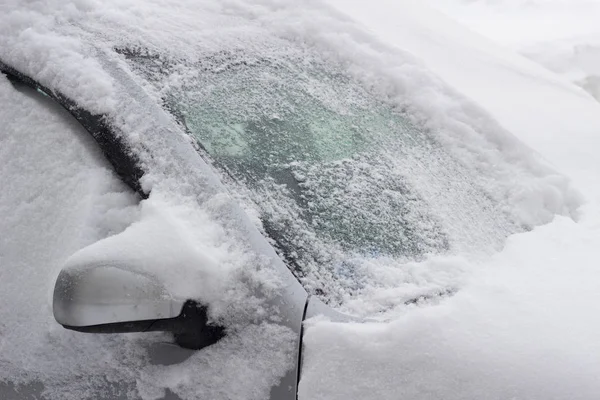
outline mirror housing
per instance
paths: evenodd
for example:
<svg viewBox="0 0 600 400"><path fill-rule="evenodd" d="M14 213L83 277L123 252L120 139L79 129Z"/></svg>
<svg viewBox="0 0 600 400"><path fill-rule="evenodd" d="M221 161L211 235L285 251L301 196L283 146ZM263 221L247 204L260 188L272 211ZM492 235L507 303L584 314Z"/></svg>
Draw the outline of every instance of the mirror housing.
<svg viewBox="0 0 600 400"><path fill-rule="evenodd" d="M80 332L97 333L111 333L165 331L173 333L176 343L185 348L198 349L211 345L224 336L224 328L217 326L209 325L207 319L207 309L192 300L184 300L173 298L155 277L135 271L115 262L104 262L99 264L70 266L61 271L56 282L53 299L53 311L56 321L66 328Z"/></svg>
<svg viewBox="0 0 600 400"><path fill-rule="evenodd" d="M130 321L162 319L175 317L180 314L184 302L171 298L157 280L115 265L108 264L61 271L57 279L54 292L53 309L55 318L62 326L80 327L110 323L121 323Z"/></svg>

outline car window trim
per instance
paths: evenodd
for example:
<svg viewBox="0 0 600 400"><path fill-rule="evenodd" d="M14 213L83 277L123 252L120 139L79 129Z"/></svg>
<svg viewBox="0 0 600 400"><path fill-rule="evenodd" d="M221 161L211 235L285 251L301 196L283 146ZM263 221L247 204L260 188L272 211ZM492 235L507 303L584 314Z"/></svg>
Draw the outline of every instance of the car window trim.
<svg viewBox="0 0 600 400"><path fill-rule="evenodd" d="M100 148L103 154L121 180L145 200L150 194L143 189L140 181L145 172L139 159L124 139L124 133L110 122L110 117L106 114L94 114L80 106L74 101L59 91L50 89L29 76L0 60L0 72L7 76L9 80L18 82L42 93L55 101L72 115L93 138Z"/></svg>

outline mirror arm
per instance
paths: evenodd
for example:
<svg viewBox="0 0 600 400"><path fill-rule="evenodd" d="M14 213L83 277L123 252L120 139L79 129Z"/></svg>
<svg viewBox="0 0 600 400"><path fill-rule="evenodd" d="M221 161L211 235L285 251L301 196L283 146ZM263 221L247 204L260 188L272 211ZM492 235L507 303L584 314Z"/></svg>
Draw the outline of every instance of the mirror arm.
<svg viewBox="0 0 600 400"><path fill-rule="evenodd" d="M146 332L161 331L170 332L174 335L175 341L179 346L190 349L198 350L213 344L225 336L225 329L221 326L209 324L207 316L207 308L192 300L187 300L183 305L181 313L176 317L172 318L148 320L122 322L85 326L75 326L63 325L64 328L80 332L89 333L104 333L108 334L117 333Z"/></svg>

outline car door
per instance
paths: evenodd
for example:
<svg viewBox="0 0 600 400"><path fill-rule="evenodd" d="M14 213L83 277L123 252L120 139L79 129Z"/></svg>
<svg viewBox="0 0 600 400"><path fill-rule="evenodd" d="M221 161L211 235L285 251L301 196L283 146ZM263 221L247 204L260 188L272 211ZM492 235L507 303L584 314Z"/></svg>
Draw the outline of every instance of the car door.
<svg viewBox="0 0 600 400"><path fill-rule="evenodd" d="M93 343L62 330L57 330L48 296L48 292L65 259L75 251L107 236L119 233L135 218L138 196L116 176L91 137L69 113L48 97L25 85L9 81L5 75L0 75L0 118L3 126L0 130L0 214L0 228L2 238L0 242L1 330L0 356L2 371L0 381L0 397L4 399L33 399L50 397L44 384L45 380L63 381L65 388L85 382L87 377L77 377L77 355L83 349L94 347Z"/></svg>
<svg viewBox="0 0 600 400"><path fill-rule="evenodd" d="M270 393L278 398L290 395L295 396L297 377L300 326L306 298L305 292L293 278L285 283L288 275L284 275L284 291L288 295L280 298L277 293L269 300L275 313L284 310L283 319L272 315L265 316L262 323L257 326L253 316L237 328L243 333L230 333L227 340L236 353L218 362L213 361L223 350L217 349L202 353L200 362L196 352L178 349L165 341L169 339L163 336L151 337L149 341L119 337L96 338L89 342L90 338L83 339L83 353L104 352L105 362L101 365L95 365L91 358L74 353L69 363L64 353L50 345L36 347L35 351L43 353L46 361L52 363L59 358L76 369L60 368L48 370L47 365L31 365L27 368L16 368L13 372L14 377L7 376L5 390L16 393L18 397L27 396L34 398L40 395L51 398L115 398L144 395L136 380L140 376L134 365L141 362L146 369L152 369L155 364L160 365L151 372L155 374L169 373L169 366L178 365L179 370L195 374L198 368L205 368L201 376L207 376L206 382L216 394L238 389L242 393L253 383L245 382L238 387L227 380L214 388L214 379L221 379L220 371L234 369L227 362L238 360L235 366L245 371L253 370L259 379L264 380L261 393L257 394L261 399ZM220 191L217 180L209 174L203 175L206 169L198 162L202 161L182 136L160 119L147 126L159 131L150 132L147 136L160 135L161 144L165 145L162 134L166 131L173 147L161 146L159 151L167 151L172 156L166 162L167 168L160 170L165 165L158 163L159 175L165 178L165 170L176 178L187 162L194 164L191 171L193 185L200 185L206 190L190 195L196 201L201 201ZM83 110L77 113L74 105L70 110L92 135L123 180L139 192L140 197L149 197L149 193L142 190L136 170L142 163L136 164L130 160L138 161L145 156L142 151L137 152L128 146L113 146L118 136L107 137L100 117L92 124L93 116ZM281 272L288 271L262 236L248 225L241 234L254 248L258 248L259 266L263 268L273 262L278 262L284 267L277 269ZM173 390L163 388L160 397L178 398L173 392L183 393L184 398L192 396L203 388L184 380L176 383ZM263 347L267 342L274 346L270 350L273 356L269 365L258 364L258 368L248 367L259 358L244 356L244 352L235 350L240 348L269 355ZM220 202L227 211L227 216L221 219L233 218L234 229L240 229L239 212L230 201ZM50 92L56 98L55 92L39 86L32 80L22 76L20 80L38 88L37 95L49 102ZM105 236L119 237L121 231L127 223L127 218L116 218L122 224L119 230L108 231ZM60 340L65 337L76 337L77 342L80 337L60 331L56 333ZM154 150L149 140L141 145L148 154ZM146 103L141 106L145 114L152 113L152 106ZM166 178L163 182L180 186L180 180ZM252 345L240 345L248 336L252 337ZM136 219L136 211L132 210L133 215L129 222ZM238 299L242 307L248 307L242 299ZM263 372L275 371L271 378ZM246 314L233 312L236 317L248 314L246 309ZM265 323L272 318L278 319L273 323ZM43 329L36 332L42 335L47 334ZM272 365L273 360L279 362L279 367ZM185 276L174 279L185 282ZM9 358L4 361L12 365L13 361ZM128 158L123 161L124 148ZM136 106L145 101L141 92L142 98ZM260 302L249 303L251 308ZM137 94L124 91L133 97ZM187 359L196 357L196 362ZM28 347L24 344L15 348ZM10 139L10 131L5 136ZM10 201L20 202L18 198ZM218 215L223 210L216 210ZM129 356L121 357L127 352ZM83 376L85 380L77 379ZM135 198L135 194L128 194ZM208 362L210 370L206 368Z"/></svg>

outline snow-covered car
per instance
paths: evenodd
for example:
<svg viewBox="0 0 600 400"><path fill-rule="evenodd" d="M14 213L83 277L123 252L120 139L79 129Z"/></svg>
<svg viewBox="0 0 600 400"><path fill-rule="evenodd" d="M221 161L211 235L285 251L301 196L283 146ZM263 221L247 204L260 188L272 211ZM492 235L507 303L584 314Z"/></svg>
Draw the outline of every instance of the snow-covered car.
<svg viewBox="0 0 600 400"><path fill-rule="evenodd" d="M15 52L0 61L3 97L0 106L9 109L10 98L19 98L16 106L30 105L29 117L74 119L84 128L122 183L136 211L113 215L110 229L98 238L73 249L46 289L51 294L55 321L72 331L129 335L95 336L56 330L45 336L45 349L61 349L53 355L1 359L17 378L0 380L2 398L166 398L296 398L302 370L303 321L321 315L336 321L359 321L365 317L385 320L388 309L440 303L460 290L455 281L433 279L361 308L361 295L394 279L394 271L432 256L454 254L487 255L501 248L510 234L527 231L559 214L571 215L578 204L569 183L499 125L429 73L407 64L398 65L410 82L400 89L376 64L351 63L351 57L304 40L300 34L276 34L248 22L248 31L238 30L238 20L225 14L222 36L216 39L210 32L191 54L162 37L129 43L118 34L73 26L85 49L54 58ZM53 371L51 366L67 353L67 371ZM417 83L423 84L420 96L413 96ZM71 340L82 340L70 354ZM553 202L538 193L552 192ZM457 97L459 106L443 104ZM27 146L43 146L33 139ZM70 116L51 104L61 105Z"/></svg>
<svg viewBox="0 0 600 400"><path fill-rule="evenodd" d="M133 76L161 86L176 66L143 50L116 49L113 58L121 57L120 65L105 55L100 56L106 70L120 85L128 107L115 115L92 113L57 87L51 89L2 62L0 68L13 82L25 84L58 102L89 132L122 180L143 199L151 196L143 181L157 167L178 187L184 186L190 197L201 203L227 192L221 181L240 198L255 204L260 220L258 228L232 200L220 200L222 219L257 258L281 285L278 294L258 287L251 296L266 299L273 308L265 315L250 317L276 321L294 333L294 349L290 353L290 367L272 394L273 399L295 398L300 369L301 327L304 319L320 313L335 315L318 297L333 305L341 303L344 296L360 289L367 277L361 275L361 259L390 257L416 259L428 253L449 251L450 243L442 223L431 214L429 202L407 181L406 174L418 174L426 179L444 167L446 187L459 187L474 210L498 207L475 182L464 180L465 169L405 115L382 102L344 74L343 70L300 47L295 53L289 50L284 58L223 51L208 56L193 67L197 74L179 89L165 93L162 105L169 115L148 96ZM83 249L70 258L58 277L54 291L54 317L64 327L81 332L104 333L164 331L173 333L176 344L195 351L213 344L226 335L226 328L208 318L207 305L172 292L160 270L173 272L179 262L136 251L147 232L139 230L135 245L117 236ZM521 229L501 210L491 213L489 222L479 226L491 241ZM134 143L114 120L136 115L144 119L139 142ZM452 287L416 296L407 303L453 294ZM171 281L187 277L184 268Z"/></svg>
<svg viewBox="0 0 600 400"><path fill-rule="evenodd" d="M0 69L15 85L26 85L60 104L90 133L120 178L144 200L151 194L142 181L156 167L177 170L172 178L175 185L186 185L192 198L201 203L226 191L220 183L225 180L231 191L255 205L260 216L259 229L232 200L222 200L222 217L257 258L271 278L280 281L278 293L258 287L252 295L271 304L268 314L250 317L275 321L293 332L294 349L289 354L290 367L270 395L274 398L295 398L300 369L302 323L305 318L323 313L339 320L352 320L326 306L319 298L338 305L345 294L358 290L366 277L360 277L360 260L364 257L401 257L414 260L426 253L449 250L447 235L428 209L427 202L405 181L406 164L423 164L422 158L433 158L458 172L460 167L402 113L395 111L343 74L342 70L317 57L307 62L305 48L284 57L257 57L240 52L221 52L211 55L194 67L198 75L182 88L166 95L162 106L173 115L169 116L149 97L131 75L132 70L151 83L169 78L169 62L140 51L116 49L115 53L127 62L120 65L101 55L106 70L124 89L122 94L132 109L120 111L120 115L94 114L56 88L51 89L3 62ZM170 291L168 285L186 277L185 269L166 280L160 270L172 272L178 261L136 251L148 233L141 231L135 236L135 246L119 235L83 249L70 258L58 277L54 291L53 309L56 320L66 328L80 332L111 333L163 331L173 333L175 344L194 351L213 344L226 335L226 328L208 319L208 305ZM137 114L144 119L143 140L134 144L113 120ZM508 219L499 212L486 229L514 231ZM452 287L436 292L421 294L408 302L452 294ZM467 183L472 195L493 206L481 191Z"/></svg>

